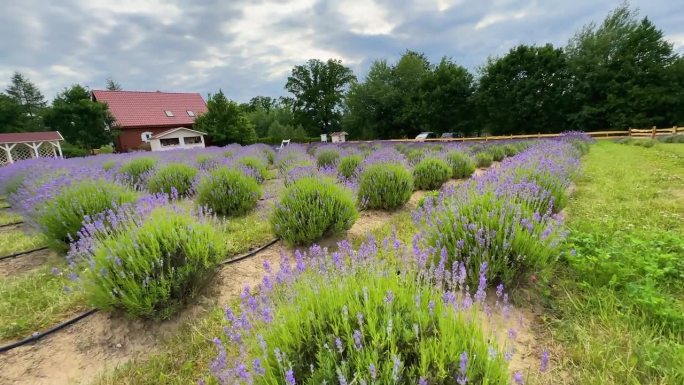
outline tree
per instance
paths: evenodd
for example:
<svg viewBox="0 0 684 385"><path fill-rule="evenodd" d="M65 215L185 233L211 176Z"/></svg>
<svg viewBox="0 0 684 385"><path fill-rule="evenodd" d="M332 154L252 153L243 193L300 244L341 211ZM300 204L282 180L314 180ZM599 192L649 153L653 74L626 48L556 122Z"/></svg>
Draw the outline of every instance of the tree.
<svg viewBox="0 0 684 385"><path fill-rule="evenodd" d="M51 129L59 131L68 143L74 144L88 150L92 153L94 149L111 143L117 133L113 127L114 119L110 113L106 104L93 101L89 91L83 86L77 84L66 89L55 98L51 108L45 113L45 122Z"/></svg>
<svg viewBox="0 0 684 385"><path fill-rule="evenodd" d="M346 113L343 121L345 130L353 137L368 139L381 139L407 137L413 137L420 132L427 130L439 132L470 130L472 118L469 105L473 87L473 77L466 69L445 58L437 66L433 66L424 55L413 51L407 51L394 66L383 60L374 61L364 82L353 84L345 99Z"/></svg>
<svg viewBox="0 0 684 385"><path fill-rule="evenodd" d="M22 112L22 109L15 99L4 94L0 94L0 132L4 133L19 132L24 131L26 118Z"/></svg>
<svg viewBox="0 0 684 385"><path fill-rule="evenodd" d="M43 129L43 124L42 115L47 105L44 97L36 85L31 82L21 73L15 72L11 78L11 82L6 90L6 94L11 98L19 105L22 116L23 115L22 123L20 131L38 131Z"/></svg>
<svg viewBox="0 0 684 385"><path fill-rule="evenodd" d="M285 85L286 90L294 95L293 111L297 123L302 125L312 136L330 132L339 128L342 111L342 102L345 89L356 80L352 70L345 66L338 60L330 59L326 62L315 59L311 59L304 65L295 66Z"/></svg>
<svg viewBox="0 0 684 385"><path fill-rule="evenodd" d="M467 136L474 130L473 123L474 115L471 100L474 88L474 78L465 68L444 57L431 73L425 75L421 84L422 98L422 108L425 118L425 124L432 132L459 132Z"/></svg>
<svg viewBox="0 0 684 385"><path fill-rule="evenodd" d="M257 138L253 124L247 119L247 115L243 108L237 103L226 98L222 90L215 94L210 94L208 98L207 105L208 111L196 118L195 125L198 130L206 132L209 136L214 144L219 145L224 145L232 143L246 144L250 144L255 142Z"/></svg>
<svg viewBox="0 0 684 385"><path fill-rule="evenodd" d="M667 68L671 66L676 58L673 52L672 45L665 40L662 31L658 30L647 18L638 19L638 13L625 4L612 11L599 27L591 23L577 33L570 41L567 47L569 66L572 77L572 92L575 111L571 116L574 126L581 129L592 130L611 128L620 129L637 126L669 125L672 105L668 103L667 93L673 91L673 85L668 83Z"/></svg>
<svg viewBox="0 0 684 385"><path fill-rule="evenodd" d="M567 128L567 92L569 80L566 58L562 50L549 44L542 47L521 45L512 49L503 57L489 60L483 68L476 99L481 113L481 123L486 131L492 134L514 134L560 132Z"/></svg>
<svg viewBox="0 0 684 385"><path fill-rule="evenodd" d="M278 122L281 126L294 126L294 115L292 111L291 106L287 104L283 98L278 99L262 96L258 96L251 99L249 103L245 105L244 109L247 113L247 118L254 126L257 137L262 138L267 136L271 136L269 133L270 128L274 122Z"/></svg>
<svg viewBox="0 0 684 385"><path fill-rule="evenodd" d="M121 91L122 89L121 85L117 82L111 78L108 78L106 81L106 89L110 91Z"/></svg>

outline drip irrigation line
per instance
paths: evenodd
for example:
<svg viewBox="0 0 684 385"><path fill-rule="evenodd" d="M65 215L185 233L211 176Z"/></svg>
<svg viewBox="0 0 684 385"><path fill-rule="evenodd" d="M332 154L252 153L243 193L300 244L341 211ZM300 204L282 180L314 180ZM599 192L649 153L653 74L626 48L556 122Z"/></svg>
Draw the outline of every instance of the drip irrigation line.
<svg viewBox="0 0 684 385"><path fill-rule="evenodd" d="M23 222L25 221L21 221L17 222L11 223L0 225L0 228L8 227L17 225L25 223Z"/></svg>
<svg viewBox="0 0 684 385"><path fill-rule="evenodd" d="M245 259L253 256L257 253L271 246L280 240L280 238L274 238L266 244L261 246L242 255L225 260L219 263L222 265L226 265L238 262Z"/></svg>
<svg viewBox="0 0 684 385"><path fill-rule="evenodd" d="M30 250L19 252L12 254L0 257L0 260L3 260L12 258L27 254L33 253L34 252L44 250L49 248L45 246L43 247L42 247Z"/></svg>
<svg viewBox="0 0 684 385"><path fill-rule="evenodd" d="M49 329L42 332L35 332L29 337L0 347L0 354L24 345L37 341L46 336L56 332L81 320L90 316L98 311L98 309L94 308L84 312ZM253 256L259 252L271 246L280 240L279 238L275 238L266 244L244 254L221 262L220 265L229 265ZM29 253L40 249L34 250L22 253ZM2 259L12 257L7 255L6 257L2 257Z"/></svg>
<svg viewBox="0 0 684 385"><path fill-rule="evenodd" d="M0 346L0 353L3 353L18 347L37 341L42 338L50 334L54 333L91 315L97 312L99 309L92 309L88 310L73 318L59 324L49 329L42 332L38 332L34 333L29 337L4 346Z"/></svg>

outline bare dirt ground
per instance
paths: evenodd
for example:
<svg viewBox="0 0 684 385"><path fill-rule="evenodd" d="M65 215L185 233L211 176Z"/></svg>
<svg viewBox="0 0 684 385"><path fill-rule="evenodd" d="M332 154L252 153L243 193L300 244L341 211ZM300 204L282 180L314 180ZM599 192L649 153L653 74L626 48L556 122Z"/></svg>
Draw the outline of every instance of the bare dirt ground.
<svg viewBox="0 0 684 385"><path fill-rule="evenodd" d="M19 275L27 273L46 265L52 264L60 260L58 254L48 249L46 249L0 261L0 278Z"/></svg>

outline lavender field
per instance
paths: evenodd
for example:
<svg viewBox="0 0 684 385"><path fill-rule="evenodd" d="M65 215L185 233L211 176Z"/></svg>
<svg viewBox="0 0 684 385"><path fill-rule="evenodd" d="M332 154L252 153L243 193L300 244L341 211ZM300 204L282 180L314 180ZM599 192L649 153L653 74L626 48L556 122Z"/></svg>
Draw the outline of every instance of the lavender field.
<svg viewBox="0 0 684 385"><path fill-rule="evenodd" d="M677 291L641 283L672 303L669 313L650 307L633 281L623 292L635 298L628 308L654 320L652 327L670 338L646 353L659 352L647 365L640 355L624 357L627 367L616 367L602 375L598 369L600 336L586 334L579 343L569 326L593 310L582 313L560 293L572 280L571 268L589 278L590 250L601 250L591 239L594 228L580 228L577 218L587 213L571 192L583 178L582 158L625 145L596 143L582 133L568 133L557 139L468 143L367 143L292 145L279 149L261 145L104 155L67 159L31 159L0 169L0 182L8 207L2 217L2 256L37 248L34 252L0 261L1 341L6 345L88 312L87 316L67 328L38 340L2 352L2 383L342 384L522 384L609 383L625 380L676 384L683 373L672 364L680 355L681 298ZM661 261L670 268L659 279L674 283L679 278L667 276L683 266L675 256L682 240L675 235ZM597 280L574 289L585 307L595 299L586 292L609 288ZM593 266L595 275L614 273L613 282L630 277L604 261ZM612 295L622 296L623 289L610 286ZM577 198L584 199L592 193L588 186Z"/></svg>

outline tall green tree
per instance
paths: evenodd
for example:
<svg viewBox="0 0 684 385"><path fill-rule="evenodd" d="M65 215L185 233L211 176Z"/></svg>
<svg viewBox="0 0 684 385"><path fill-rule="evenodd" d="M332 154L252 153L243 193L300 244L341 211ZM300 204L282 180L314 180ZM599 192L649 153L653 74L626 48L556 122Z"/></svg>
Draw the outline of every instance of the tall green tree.
<svg viewBox="0 0 684 385"><path fill-rule="evenodd" d="M673 64L676 57L673 53L672 45L664 39L663 33L647 18L639 19L637 11L631 9L625 4L610 13L600 26L589 24L577 33L570 41L566 49L572 78L572 91L575 112L570 115L574 126L581 129L592 130L611 128L620 129L639 126L666 125L670 124L671 108L666 95L673 88L668 79L667 69Z"/></svg>
<svg viewBox="0 0 684 385"><path fill-rule="evenodd" d="M93 101L89 91L83 86L76 84L57 95L52 104L52 108L46 111L45 118L46 125L52 129L60 132L67 142L88 150L92 153L94 149L111 143L117 133L114 126L114 119L105 103Z"/></svg>
<svg viewBox="0 0 684 385"><path fill-rule="evenodd" d="M29 79L19 72L15 72L11 78L10 84L6 90L6 94L11 98L19 105L22 116L22 124L18 129L22 131L39 131L43 129L43 122L42 115L47 105L44 96L36 85L32 83Z"/></svg>
<svg viewBox="0 0 684 385"><path fill-rule="evenodd" d="M110 91L121 91L122 89L121 85L117 82L111 78L108 78L106 81L106 89Z"/></svg>
<svg viewBox="0 0 684 385"><path fill-rule="evenodd" d="M475 129L473 122L475 115L473 111L472 100L474 88L474 77L468 70L444 57L436 67L430 73L425 75L422 81L421 88L422 109L424 114L425 124L429 131L440 132L458 132L466 136L471 134Z"/></svg>
<svg viewBox="0 0 684 385"><path fill-rule="evenodd" d="M250 144L255 142L257 138L253 125L247 117L246 111L237 103L227 98L221 90L215 94L210 94L208 98L207 105L208 111L195 119L195 126L198 130L206 132L214 144L219 145L224 145L233 143L246 144Z"/></svg>
<svg viewBox="0 0 684 385"><path fill-rule="evenodd" d="M521 45L512 49L504 56L496 59L490 59L483 68L476 99L480 112L480 123L486 131L492 134L519 134L560 132L568 127L566 116L568 103L568 89L569 79L567 63L563 50L548 44L541 47Z"/></svg>
<svg viewBox="0 0 684 385"><path fill-rule="evenodd" d="M25 124L26 118L22 112L22 109L15 99L4 94L0 94L0 132L5 133L18 132L25 131Z"/></svg>
<svg viewBox="0 0 684 385"><path fill-rule="evenodd" d="M330 59L326 62L312 58L306 64L294 66L285 86L286 90L294 96L293 112L297 123L302 125L312 136L330 132L339 129L342 112L342 104L344 93L347 89L356 79L351 69L343 65L340 60Z"/></svg>
<svg viewBox="0 0 684 385"><path fill-rule="evenodd" d="M363 82L352 85L345 101L346 111L344 121L344 129L354 137L367 139L413 137L422 131L448 132L457 131L464 132L472 128L470 100L473 90L473 76L464 68L445 58L436 66L432 65L423 54L408 50L393 66L382 60L375 61Z"/></svg>

